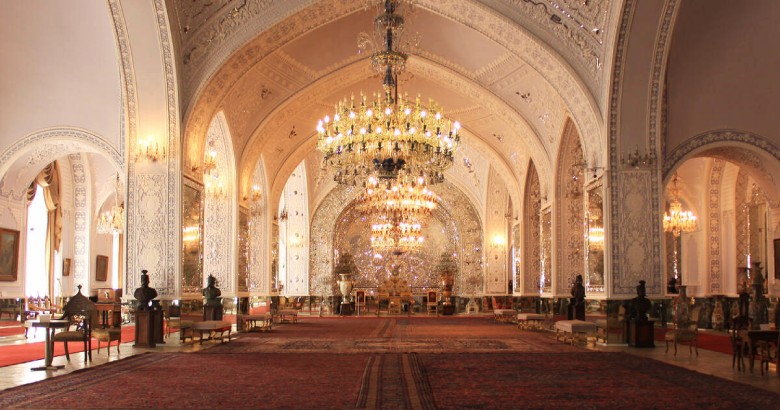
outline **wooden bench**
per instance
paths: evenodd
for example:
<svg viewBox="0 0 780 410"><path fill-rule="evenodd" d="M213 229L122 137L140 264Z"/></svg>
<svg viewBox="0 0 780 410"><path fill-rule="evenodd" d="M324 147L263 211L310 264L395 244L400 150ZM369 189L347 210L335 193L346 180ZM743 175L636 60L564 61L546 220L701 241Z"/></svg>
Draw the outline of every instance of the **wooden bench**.
<svg viewBox="0 0 780 410"><path fill-rule="evenodd" d="M244 315L242 316L243 322L243 332L258 331L269 331L272 329L273 317L269 312L264 314L256 314Z"/></svg>
<svg viewBox="0 0 780 410"><path fill-rule="evenodd" d="M278 323L297 323L298 310L294 309L281 309L277 311L276 315L278 318Z"/></svg>
<svg viewBox="0 0 780 410"><path fill-rule="evenodd" d="M194 322L192 327L193 331L199 331L200 335L200 344L202 344L204 337L204 332L208 332L209 339L213 339L216 340L218 334L220 341L224 343L226 338L229 342L232 330L232 326L230 322L222 321L202 321L200 322ZM224 336L226 332L228 336Z"/></svg>
<svg viewBox="0 0 780 410"><path fill-rule="evenodd" d="M510 323L514 321L516 317L517 312L513 309L494 309L494 318L497 322L506 323Z"/></svg>
<svg viewBox="0 0 780 410"><path fill-rule="evenodd" d="M545 328L544 323L547 318L546 314L528 313L517 313L517 319L518 327L523 330L541 330Z"/></svg>
<svg viewBox="0 0 780 410"><path fill-rule="evenodd" d="M568 342L572 344L576 342L584 342L588 341L588 338L593 338L595 342L595 336L597 329L596 323L578 320L563 320L555 323L556 339L560 341Z"/></svg>

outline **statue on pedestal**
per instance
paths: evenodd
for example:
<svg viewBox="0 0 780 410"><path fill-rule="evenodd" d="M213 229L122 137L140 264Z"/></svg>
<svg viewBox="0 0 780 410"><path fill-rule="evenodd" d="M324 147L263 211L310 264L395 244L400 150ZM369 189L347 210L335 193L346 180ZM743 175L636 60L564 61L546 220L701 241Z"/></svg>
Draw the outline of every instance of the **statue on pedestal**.
<svg viewBox="0 0 780 410"><path fill-rule="evenodd" d="M640 280L638 286L636 287L637 291L637 297L636 297L630 301L627 307L627 318L630 320L635 320L640 322L644 322L648 320L648 312L651 310L652 304L646 296L646 283L644 280Z"/></svg>
<svg viewBox="0 0 780 410"><path fill-rule="evenodd" d="M146 310L152 310L152 301L158 296L157 291L153 288L149 287L149 275L147 274L148 270L142 270L141 281L141 287L137 288L134 292L134 298L138 301L137 310L143 311Z"/></svg>
<svg viewBox="0 0 780 410"><path fill-rule="evenodd" d="M204 305L204 320L222 320L222 308L221 291L215 286L216 279L213 275L209 275L207 281L207 287L202 290L202 294L205 298Z"/></svg>
<svg viewBox="0 0 780 410"><path fill-rule="evenodd" d="M573 312L573 319L585 321L585 288L583 284L583 279L582 275L577 275L574 283L571 288L571 293L572 297L570 300L570 305Z"/></svg>
<svg viewBox="0 0 780 410"><path fill-rule="evenodd" d="M215 285L216 279L213 275L209 275L207 282L207 287L202 290L202 294L205 298L204 306L213 306L222 305L221 298L221 291Z"/></svg>

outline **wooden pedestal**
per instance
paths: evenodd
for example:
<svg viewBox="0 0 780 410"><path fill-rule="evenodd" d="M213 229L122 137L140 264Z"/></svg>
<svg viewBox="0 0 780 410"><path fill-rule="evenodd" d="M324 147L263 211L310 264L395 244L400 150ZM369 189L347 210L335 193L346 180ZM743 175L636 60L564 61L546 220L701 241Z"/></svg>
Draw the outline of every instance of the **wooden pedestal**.
<svg viewBox="0 0 780 410"><path fill-rule="evenodd" d="M349 316L353 314L353 308L351 304L347 303L342 303L340 306L340 315L343 316Z"/></svg>
<svg viewBox="0 0 780 410"><path fill-rule="evenodd" d="M443 305L439 306L439 311L441 315L453 315L455 310L455 306L451 304L449 305Z"/></svg>
<svg viewBox="0 0 780 410"><path fill-rule="evenodd" d="M654 347L654 321L636 321L632 320L628 322L628 335L627 333L628 344L633 347Z"/></svg>
<svg viewBox="0 0 780 410"><path fill-rule="evenodd" d="M142 347L151 348L156 347L156 344L165 343L163 337L163 312L160 310L147 310L145 311L137 311L135 317L135 342L134 347Z"/></svg>
<svg viewBox="0 0 780 410"><path fill-rule="evenodd" d="M204 309L203 321L221 321L223 317L223 305L216 305L212 306L204 305L203 309Z"/></svg>

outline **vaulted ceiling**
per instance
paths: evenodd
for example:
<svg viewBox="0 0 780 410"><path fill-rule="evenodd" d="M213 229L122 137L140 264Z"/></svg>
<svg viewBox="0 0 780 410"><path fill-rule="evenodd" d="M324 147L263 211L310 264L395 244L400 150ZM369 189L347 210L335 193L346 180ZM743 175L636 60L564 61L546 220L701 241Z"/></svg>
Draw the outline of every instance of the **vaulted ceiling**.
<svg viewBox="0 0 780 410"><path fill-rule="evenodd" d="M621 0L565 0L556 2L541 0L416 0L406 14L406 35L419 35L419 46L412 48L406 71L400 78L400 92L437 100L449 118L460 120L464 127L464 145L448 178L482 198L488 172L475 173L475 167L490 163L515 196L521 191L529 161L533 161L544 181L551 181L562 129L567 117L572 118L580 134L587 161L593 166L602 162L602 117L608 74L603 63L611 54L607 47ZM177 36L184 114L184 170L201 161L208 125L217 112L224 111L236 152L241 190L246 190L256 163L262 158L272 197L276 199L293 169L304 159L319 163L314 126L343 97L381 91L381 78L370 68L366 53L358 53L357 40L360 33L371 33L373 19L378 13L376 1L302 0L270 1L231 1L195 0L169 2L169 11ZM309 181L327 181L316 167L309 167ZM333 184L321 183L316 189L329 190Z"/></svg>

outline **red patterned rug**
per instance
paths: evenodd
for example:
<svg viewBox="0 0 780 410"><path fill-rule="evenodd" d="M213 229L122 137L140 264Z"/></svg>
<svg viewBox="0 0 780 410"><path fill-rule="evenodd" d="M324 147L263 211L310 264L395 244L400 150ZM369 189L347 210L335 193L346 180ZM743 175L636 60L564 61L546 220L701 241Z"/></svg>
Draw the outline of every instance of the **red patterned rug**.
<svg viewBox="0 0 780 410"><path fill-rule="evenodd" d="M501 409L518 408L594 409L599 408L666 409L717 408L773 408L780 398L779 394L701 374L652 360L619 353L583 352L552 353L467 353L445 354L411 353L338 354L326 353L273 353L219 354L149 353L0 392L0 408L213 408L324 409L369 408L416 409L483 408Z"/></svg>
<svg viewBox="0 0 780 410"><path fill-rule="evenodd" d="M45 342L42 341L38 342L30 342L14 345L0 346L0 367L43 359L45 355ZM121 339L123 343L133 341L135 337L135 326L123 326ZM72 356L75 352L80 360L84 357L77 353L83 352L83 344L79 342L72 342L68 344L69 352ZM55 343L54 356L61 356L65 355L63 343ZM97 341L93 340L92 346L93 350L97 349ZM115 342L112 342L112 349L114 349ZM102 343L104 350L106 344Z"/></svg>

